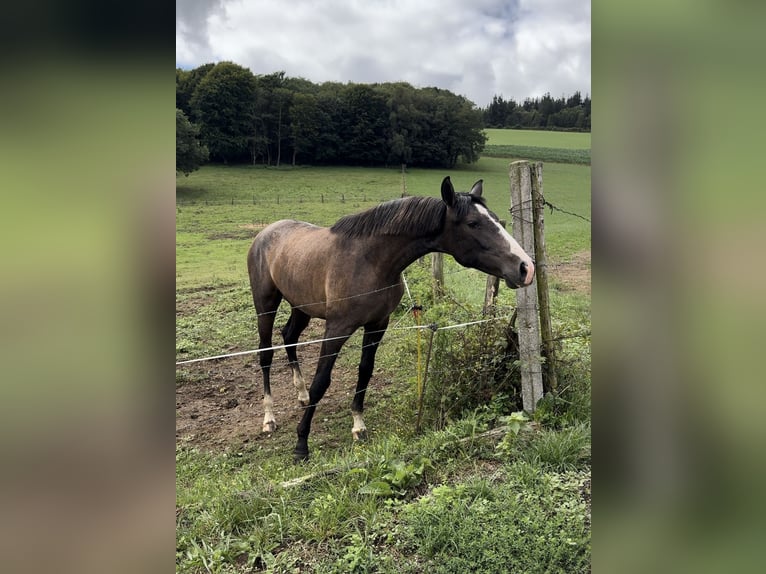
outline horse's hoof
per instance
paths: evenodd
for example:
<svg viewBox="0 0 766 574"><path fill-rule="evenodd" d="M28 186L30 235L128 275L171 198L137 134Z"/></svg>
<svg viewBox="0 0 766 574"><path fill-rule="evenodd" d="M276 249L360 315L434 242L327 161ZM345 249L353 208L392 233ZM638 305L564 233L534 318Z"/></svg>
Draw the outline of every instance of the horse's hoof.
<svg viewBox="0 0 766 574"><path fill-rule="evenodd" d="M309 455L308 451L304 452L299 451L296 449L294 453L294 462L297 464L306 463L309 459Z"/></svg>
<svg viewBox="0 0 766 574"><path fill-rule="evenodd" d="M298 398L298 402L301 407L306 408L310 403L310 399L308 393L307 393L303 396L299 395Z"/></svg>
<svg viewBox="0 0 766 574"><path fill-rule="evenodd" d="M277 426L275 421L269 421L271 422L264 423L262 429L262 433L266 434L267 433L272 433L276 431Z"/></svg>
<svg viewBox="0 0 766 574"><path fill-rule="evenodd" d="M355 441L366 441L367 439L367 432L366 428L358 431L352 431L352 434Z"/></svg>

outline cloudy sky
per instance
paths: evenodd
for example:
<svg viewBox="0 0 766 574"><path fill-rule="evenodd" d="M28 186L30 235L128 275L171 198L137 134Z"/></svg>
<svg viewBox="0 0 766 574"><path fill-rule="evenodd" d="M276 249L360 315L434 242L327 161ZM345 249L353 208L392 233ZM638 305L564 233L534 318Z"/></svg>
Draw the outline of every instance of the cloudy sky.
<svg viewBox="0 0 766 574"><path fill-rule="evenodd" d="M208 62L233 61L260 75L281 71L292 77L303 77L315 83L330 81L367 83L405 81L416 87L437 86L465 96L481 108L489 104L494 94L518 101L550 92L553 97L568 96L579 90L583 95L590 94L590 0L176 0L176 65L187 70Z"/></svg>

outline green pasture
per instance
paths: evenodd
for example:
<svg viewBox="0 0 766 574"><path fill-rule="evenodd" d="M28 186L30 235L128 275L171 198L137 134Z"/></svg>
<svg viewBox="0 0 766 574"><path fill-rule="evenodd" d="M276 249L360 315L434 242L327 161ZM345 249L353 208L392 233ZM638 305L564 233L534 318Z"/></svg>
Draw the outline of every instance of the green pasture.
<svg viewBox="0 0 766 574"><path fill-rule="evenodd" d="M418 343L414 331L391 329L381 345L364 417L372 436L363 444L352 443L349 412L330 413L319 407L316 420L339 446L321 449L309 438L313 457L304 466L291 463L296 429L282 427L268 440L232 445L223 452L202 452L179 443L177 450L177 572L470 572L590 572L590 338L590 295L551 281L551 301L555 334L560 336L560 397L546 397L531 422L511 413L509 397L501 393L463 412L453 409L442 425L427 424L420 435L413 428ZM177 361L257 347L245 257L254 236L265 224L287 217L323 225L403 194L439 196L441 179L448 174L458 190L465 191L481 177L489 207L509 221L509 158L484 157L477 163L452 170L409 169L403 178L400 168L206 166L177 180L176 235ZM456 323L480 318L486 275L462 267L445 257L446 300L432 301L428 261L414 264L405 272L413 297L425 305L422 322ZM430 367L430 404L438 405L441 396L470 398L471 388L481 386L491 365L482 365L479 351L462 364L449 353L484 344L472 330L444 331ZM590 219L590 165L545 162L544 197L557 208ZM550 266L564 265L590 249L590 223L562 211L545 211L545 230ZM582 134L489 130L491 141L506 137L540 137L540 145L566 150ZM354 335L340 355L338 365L356 369L360 336ZM205 384L203 372L177 368L176 385ZM516 292L502 287L499 299L500 316L511 315ZM392 318L392 325L413 325L406 300ZM486 438L486 433L501 426L509 430L502 438ZM285 481L314 475L299 487L289 487ZM284 304L276 325L288 318ZM303 372L310 378L314 365L306 365ZM492 346L483 353L492 358L497 353ZM385 379L386 393L374 383ZM460 378L450 368L464 370Z"/></svg>
<svg viewBox="0 0 766 574"><path fill-rule="evenodd" d="M499 158L483 158L475 164L452 171L409 169L403 178L401 170L378 168L307 167L274 169L244 166L231 167L207 166L187 177L180 176L177 181L176 223L177 227L176 275L177 287L185 289L225 282L246 281L244 263L247 249L259 227L282 218L302 219L318 225L330 225L343 215L372 207L383 201L400 197L404 188L409 195L439 196L441 180L448 174L458 190L467 191L476 179L484 179L484 193L490 206L501 219L509 220L510 198L507 160ZM570 164L544 164L544 191L547 200L561 209L590 218L590 167ZM556 211L545 214L546 236L549 257L555 261L562 261L590 247L590 226L584 220Z"/></svg>

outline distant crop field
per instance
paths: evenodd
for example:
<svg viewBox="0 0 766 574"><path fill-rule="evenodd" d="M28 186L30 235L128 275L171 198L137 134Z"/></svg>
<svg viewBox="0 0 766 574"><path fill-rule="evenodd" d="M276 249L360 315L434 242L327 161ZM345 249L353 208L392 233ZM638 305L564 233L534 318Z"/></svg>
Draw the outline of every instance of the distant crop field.
<svg viewBox="0 0 766 574"><path fill-rule="evenodd" d="M492 129L486 129L485 133L488 138L487 145L513 145L570 149L591 149L591 133L569 132L534 130Z"/></svg>
<svg viewBox="0 0 766 574"><path fill-rule="evenodd" d="M499 129L489 129L485 131L488 137L488 141L483 153L485 157L513 159L521 159L554 163L561 163L589 165L591 161L590 142L590 133L554 132L548 131Z"/></svg>

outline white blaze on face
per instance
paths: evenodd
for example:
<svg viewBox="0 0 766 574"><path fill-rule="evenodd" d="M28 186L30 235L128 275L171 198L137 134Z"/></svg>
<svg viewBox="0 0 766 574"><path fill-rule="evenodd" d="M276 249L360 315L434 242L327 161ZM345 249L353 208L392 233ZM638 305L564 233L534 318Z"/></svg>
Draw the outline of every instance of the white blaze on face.
<svg viewBox="0 0 766 574"><path fill-rule="evenodd" d="M493 225L496 227L500 234L507 242L510 253L517 256L521 262L525 263L527 267L527 274L523 281L525 285L530 285L534 272L534 265L531 259L515 239L505 228L500 222L493 218L487 209L483 205L475 204L476 209Z"/></svg>

